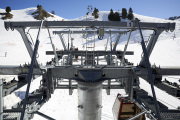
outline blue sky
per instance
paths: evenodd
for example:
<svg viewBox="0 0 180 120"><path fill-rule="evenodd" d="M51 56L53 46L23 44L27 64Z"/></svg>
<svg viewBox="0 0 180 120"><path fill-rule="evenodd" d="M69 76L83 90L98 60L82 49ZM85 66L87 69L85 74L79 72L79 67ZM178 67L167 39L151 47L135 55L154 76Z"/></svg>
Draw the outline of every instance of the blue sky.
<svg viewBox="0 0 180 120"><path fill-rule="evenodd" d="M112 8L115 11L120 10L121 12L122 8L126 8L128 10L131 6L133 10L133 12L138 14L148 16L160 18L167 18L173 16L180 16L180 0L0 0L0 8L4 9L7 7L5 6L10 6L12 10L25 9L23 8L35 7L39 4L43 6L46 11L50 12L54 10L56 15L60 16L67 19L72 19L85 15L87 11L87 6L90 5L99 9L99 11L108 11Z"/></svg>

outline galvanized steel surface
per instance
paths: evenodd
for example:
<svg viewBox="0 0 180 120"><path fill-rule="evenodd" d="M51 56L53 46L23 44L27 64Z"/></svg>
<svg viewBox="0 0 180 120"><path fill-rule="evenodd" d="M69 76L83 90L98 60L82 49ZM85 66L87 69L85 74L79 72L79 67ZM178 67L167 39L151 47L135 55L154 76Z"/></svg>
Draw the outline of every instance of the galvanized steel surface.
<svg viewBox="0 0 180 120"><path fill-rule="evenodd" d="M78 119L81 120L101 120L101 116L102 100L102 82L96 83L86 83L78 82Z"/></svg>

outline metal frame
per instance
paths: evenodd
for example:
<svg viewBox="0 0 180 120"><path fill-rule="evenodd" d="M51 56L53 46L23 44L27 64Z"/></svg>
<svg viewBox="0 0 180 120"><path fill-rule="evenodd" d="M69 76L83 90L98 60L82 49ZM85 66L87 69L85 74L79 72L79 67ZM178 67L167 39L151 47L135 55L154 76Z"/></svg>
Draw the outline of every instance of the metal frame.
<svg viewBox="0 0 180 120"><path fill-rule="evenodd" d="M111 28L115 29L119 28L124 29L138 29L138 25L137 22L133 21L134 22L123 22L105 21L45 21L47 22L43 23L42 28L47 28L45 27L52 28L64 28L62 27L68 28L66 27L73 28L91 27L97 27L95 26L106 28ZM6 30L7 28L7 31L10 27L13 30L17 28L24 28L28 27L37 29L39 27L40 23L40 21L29 21L25 22L4 22ZM160 29L168 31L169 30L173 31L175 28L175 23L155 23L141 22L141 29Z"/></svg>
<svg viewBox="0 0 180 120"><path fill-rule="evenodd" d="M66 46L65 45L64 39L62 37L63 34L94 34L95 32L95 31L87 30L79 31L75 30L77 31L53 31L53 34L58 34L58 36L59 36L61 41L65 51L66 50L67 50ZM125 34L130 31L104 31L105 34L119 34L117 37L115 44L113 48L113 51L116 51L116 48L119 42L120 38L122 34ZM99 33L99 28L96 32L98 35Z"/></svg>
<svg viewBox="0 0 180 120"><path fill-rule="evenodd" d="M51 94L53 93L55 89L69 89L69 94L72 94L73 89L77 89L79 85L88 89L91 87L96 87L92 84L102 85L102 89L106 89L108 94L110 94L110 89L119 89L124 88L128 94L129 99L137 104L141 108L148 111L147 109L151 110L151 106L143 106L143 102L136 99L137 96L141 98L139 95L143 91L140 91L136 96L135 92L140 90L139 86L139 82L138 78L141 77L147 80L150 76L152 91L153 91L154 82L153 78L157 76L167 75L180 75L180 68L151 68L150 64L148 60L151 53L160 34L164 31L173 31L175 28L175 23L148 23L136 21L126 22L100 21L47 21L43 23L39 21L15 22L5 22L5 27L8 31L9 27L12 30L16 29L21 35L31 58L32 59L30 67L20 66L16 67L12 66L0 66L0 75L19 75L23 74L28 75L28 85L26 93L28 92L32 75L42 75L43 77L40 88L29 96L26 94L26 98L21 104L17 105L17 109L4 110L4 114L11 116L11 112L19 112L21 115L21 120L26 119L32 118L34 113L39 114L44 117L50 119L54 119L41 113L37 110L47 101L51 98ZM111 45L111 51L94 51L94 57L97 57L97 64L93 64L91 67L85 66L81 63L81 65L71 65L67 63L64 63L64 66L51 66L39 67L35 57L37 52L38 44L38 35L35 47L33 51L25 31L25 29L28 27L35 29L39 28L40 23L42 23L40 28L44 29L59 28L94 28L98 29L103 28L111 29L111 31L103 31L109 34L115 33L119 33L114 47L113 49ZM117 45L122 34L132 31L137 30L139 28L142 39L142 45L144 56L138 66L128 65L127 61L123 61L124 55L133 55L133 52L124 50L125 51L116 51ZM81 31L74 31L70 33L70 31L55 31L52 33L58 34L64 47L64 51L56 51L57 56L60 56L59 59L62 59L64 55L75 55L80 57L81 61L84 61L83 57L86 57L86 51L69 51L69 47L67 48L61 35L63 33L78 34L83 32ZM147 49L145 46L141 31L141 29L146 30L155 30L148 44ZM153 119L160 119L162 114L158 109L157 104L156 106L157 110L151 113L147 112ZM99 56L106 56L107 65L98 65L99 60ZM115 58L111 55L116 55L119 60L124 63L122 66L114 66L118 64L111 62ZM128 31L113 31L113 29L128 29ZM52 51L47 51L46 54L49 55L53 55L56 54ZM59 85L59 82L64 83L63 79L68 79L67 84L63 84ZM85 93L80 94L80 99L88 96L84 96L86 91L81 91ZM85 116L82 113L79 118L83 120ZM94 33L94 31L85 31L89 34ZM86 107L91 104L85 103L88 101L84 101ZM83 109L83 105L79 105L79 109ZM154 92L153 93L154 99L156 104L156 100ZM135 119L138 115L137 115L129 119ZM26 108L27 103L31 105ZM99 117L101 113L97 112L97 114ZM89 119L94 118L93 114ZM167 113L173 111L166 110ZM35 107L32 111L31 106ZM86 115L86 109L81 111L84 111ZM111 80L116 78L116 81ZM67 57L68 62L69 61L69 57ZM34 69L34 62L36 66ZM74 85L74 79L76 82ZM101 109L101 106L97 106ZM145 112L139 113L144 114ZM93 109L90 110L93 112ZM106 79L107 81L105 85Z"/></svg>

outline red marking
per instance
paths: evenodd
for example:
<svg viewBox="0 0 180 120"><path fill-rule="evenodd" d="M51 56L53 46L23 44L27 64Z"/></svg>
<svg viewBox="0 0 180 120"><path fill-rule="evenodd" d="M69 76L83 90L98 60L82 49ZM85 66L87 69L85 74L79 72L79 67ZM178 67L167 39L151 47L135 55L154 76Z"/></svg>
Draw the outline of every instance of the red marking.
<svg viewBox="0 0 180 120"><path fill-rule="evenodd" d="M11 45L15 45L17 44L9 43L3 43L1 44Z"/></svg>
<svg viewBox="0 0 180 120"><path fill-rule="evenodd" d="M118 119L120 118L122 110L124 98L121 98L120 106L119 110Z"/></svg>
<svg viewBox="0 0 180 120"><path fill-rule="evenodd" d="M117 97L121 95L119 92L117 95Z"/></svg>

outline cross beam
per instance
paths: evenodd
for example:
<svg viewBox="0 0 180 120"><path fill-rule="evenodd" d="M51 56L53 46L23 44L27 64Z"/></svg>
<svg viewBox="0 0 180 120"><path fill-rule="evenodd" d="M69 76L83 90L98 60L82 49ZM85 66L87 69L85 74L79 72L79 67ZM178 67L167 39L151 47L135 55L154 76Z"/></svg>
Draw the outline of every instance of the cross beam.
<svg viewBox="0 0 180 120"><path fill-rule="evenodd" d="M82 33L94 34L94 32L97 34L98 34L98 30L94 31L85 31L86 30L81 31L83 30L79 31L75 30L77 31L53 31L53 34L84 34ZM104 31L104 33L109 34L109 33L113 34L117 33L121 34L125 34L130 31Z"/></svg>
<svg viewBox="0 0 180 120"><path fill-rule="evenodd" d="M124 29L138 29L138 25L136 21L130 22L125 22L107 21L47 21L43 23L42 28L47 28L45 27L52 28L61 28L65 27L73 28L92 27L97 27L110 28L115 29L119 28ZM35 21L17 22L16 21L10 22L6 22L5 20L4 24L7 31L10 27L13 30L17 28L27 28L25 27L35 28L37 29L39 27L40 21ZM168 31L169 30L173 31L175 28L175 23L155 23L145 22L141 22L140 25L141 25L141 29L159 29Z"/></svg>
<svg viewBox="0 0 180 120"><path fill-rule="evenodd" d="M58 67L49 68L49 71L51 71L51 76L53 77L57 77L66 79L70 79L84 81L89 82L93 81L93 82L97 81L101 81L111 79L115 79L127 77L131 76L132 70L132 68L130 67L114 67L116 66L108 67L104 66L104 67L93 68L89 68L73 67L62 66L58 66Z"/></svg>
<svg viewBox="0 0 180 120"><path fill-rule="evenodd" d="M102 56L111 54L111 51L94 51L94 55L97 56ZM86 56L86 51L70 51L71 54L74 55L82 56ZM115 55L122 56L123 52L121 51L112 51L112 55ZM68 53L68 51L56 51L57 55L67 55ZM126 51L126 53L124 54L129 55L134 55L134 52L132 51ZM46 51L46 55L54 55L54 52L52 51ZM90 52L92 51L87 51Z"/></svg>
<svg viewBox="0 0 180 120"><path fill-rule="evenodd" d="M2 66L1 64L0 69L0 75L17 75L24 74L28 74L29 70L29 66L25 67L19 66L9 66L11 65L5 66L6 65ZM33 73L33 75L42 75L42 73L40 69L41 68L34 68Z"/></svg>

